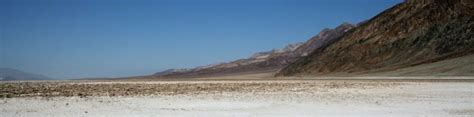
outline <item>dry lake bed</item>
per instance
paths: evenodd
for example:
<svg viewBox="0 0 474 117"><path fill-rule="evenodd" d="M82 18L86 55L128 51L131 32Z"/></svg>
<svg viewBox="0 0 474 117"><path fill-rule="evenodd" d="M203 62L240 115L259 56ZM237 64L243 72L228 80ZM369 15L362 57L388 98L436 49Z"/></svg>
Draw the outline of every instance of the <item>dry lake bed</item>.
<svg viewBox="0 0 474 117"><path fill-rule="evenodd" d="M312 116L358 116L363 117L372 116L377 117L382 116L389 117L410 116L469 117L474 116L474 80L465 79L455 80L402 80L398 79L386 80L368 80L359 79L357 80L203 80L181 81L32 81L10 82L0 82L0 116L4 117L21 116L29 116L33 117L44 116L156 116L164 117L169 116L233 116Z"/></svg>

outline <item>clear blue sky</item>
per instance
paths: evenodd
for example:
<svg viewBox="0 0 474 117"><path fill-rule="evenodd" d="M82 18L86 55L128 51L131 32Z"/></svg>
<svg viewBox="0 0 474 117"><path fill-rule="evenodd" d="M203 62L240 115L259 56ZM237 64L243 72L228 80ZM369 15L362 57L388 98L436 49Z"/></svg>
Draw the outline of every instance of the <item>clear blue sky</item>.
<svg viewBox="0 0 474 117"><path fill-rule="evenodd" d="M286 44L305 41L316 34L325 27L333 28L343 22L356 23L370 18L382 11L402 1L400 0L258 0L195 0L191 1L179 0L0 0L0 67L12 68L60 79L91 77L112 77L142 75L150 74L164 69L193 67L248 57L253 53L282 47Z"/></svg>

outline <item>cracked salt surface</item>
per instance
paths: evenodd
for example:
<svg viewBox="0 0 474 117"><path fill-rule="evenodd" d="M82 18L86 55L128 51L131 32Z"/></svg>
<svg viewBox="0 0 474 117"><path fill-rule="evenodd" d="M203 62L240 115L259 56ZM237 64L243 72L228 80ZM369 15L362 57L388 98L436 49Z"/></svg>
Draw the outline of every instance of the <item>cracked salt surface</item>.
<svg viewBox="0 0 474 117"><path fill-rule="evenodd" d="M439 82L434 82L412 83L408 82L394 87L378 88L368 88L364 89L356 88L335 88L320 89L316 91L304 90L305 92L265 92L258 93L246 92L229 92L202 94L165 95L116 97L94 96L84 98L76 97L49 97L51 98L40 97L6 98L0 100L0 116L10 117L11 116L29 116L33 117L40 116L126 116L168 116L172 117L181 116L282 116L358 116L362 117L373 116L395 117L404 116L428 116L432 117L459 116L463 117L468 116L474 116L474 87L473 83L452 82L445 83Z"/></svg>

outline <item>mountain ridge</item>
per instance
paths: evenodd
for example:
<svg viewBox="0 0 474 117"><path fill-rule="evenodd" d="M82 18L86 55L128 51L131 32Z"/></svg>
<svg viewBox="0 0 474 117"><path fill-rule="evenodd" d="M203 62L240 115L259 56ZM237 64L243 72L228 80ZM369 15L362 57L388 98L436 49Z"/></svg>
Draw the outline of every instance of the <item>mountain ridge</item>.
<svg viewBox="0 0 474 117"><path fill-rule="evenodd" d="M332 29L327 28L322 30L322 31L305 42L290 44L281 49L274 49L269 51L259 52L254 54L248 58L235 60L230 62L205 66L198 67L189 69L170 69L160 72L153 74L154 77L178 78L195 77L204 77L224 75L242 74L253 73L271 72L275 72L287 65L295 61L300 58L305 56L309 53L315 49L325 45L330 41L340 36L344 33L357 26L355 25L345 22L340 25Z"/></svg>
<svg viewBox="0 0 474 117"><path fill-rule="evenodd" d="M14 69L8 68L0 68L0 81L4 81L19 80L45 80L52 79L45 76L36 74L29 73Z"/></svg>
<svg viewBox="0 0 474 117"><path fill-rule="evenodd" d="M298 60L279 71L276 76L322 75L334 73L354 73L377 69L399 69L426 63L430 63L472 54L473 52L474 42L472 30L474 29L474 9L473 11L474 2L467 0L408 0L386 10L354 29L337 39L327 46L317 49L307 57Z"/></svg>

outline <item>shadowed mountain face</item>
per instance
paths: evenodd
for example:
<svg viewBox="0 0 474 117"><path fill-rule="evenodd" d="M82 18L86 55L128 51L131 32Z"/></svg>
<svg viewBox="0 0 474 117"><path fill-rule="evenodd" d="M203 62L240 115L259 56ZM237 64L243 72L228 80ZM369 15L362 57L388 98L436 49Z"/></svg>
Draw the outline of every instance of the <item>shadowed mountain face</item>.
<svg viewBox="0 0 474 117"><path fill-rule="evenodd" d="M248 58L225 63L211 65L199 67L191 69L171 69L156 73L152 76L157 77L177 78L196 77L204 77L219 76L228 75L243 74L254 73L275 72L278 70L302 57L306 56L314 50L322 46L324 46L333 40L341 36L346 32L355 27L356 26L348 23L344 23L334 29L325 29L317 35L313 37L305 43L300 43L292 44L288 45L282 49L275 49L270 51L262 52L257 53Z"/></svg>
<svg viewBox="0 0 474 117"><path fill-rule="evenodd" d="M50 79L50 78L40 75L28 73L13 69L5 68L0 68L0 81L20 80L45 80Z"/></svg>
<svg viewBox="0 0 474 117"><path fill-rule="evenodd" d="M313 75L318 75L338 73L362 73L368 70L374 70L387 71L414 66L469 55L474 53L474 0L408 0L403 3L397 5L385 11L363 24L346 33L342 36L317 49L306 57L298 60L280 71L276 76Z"/></svg>

